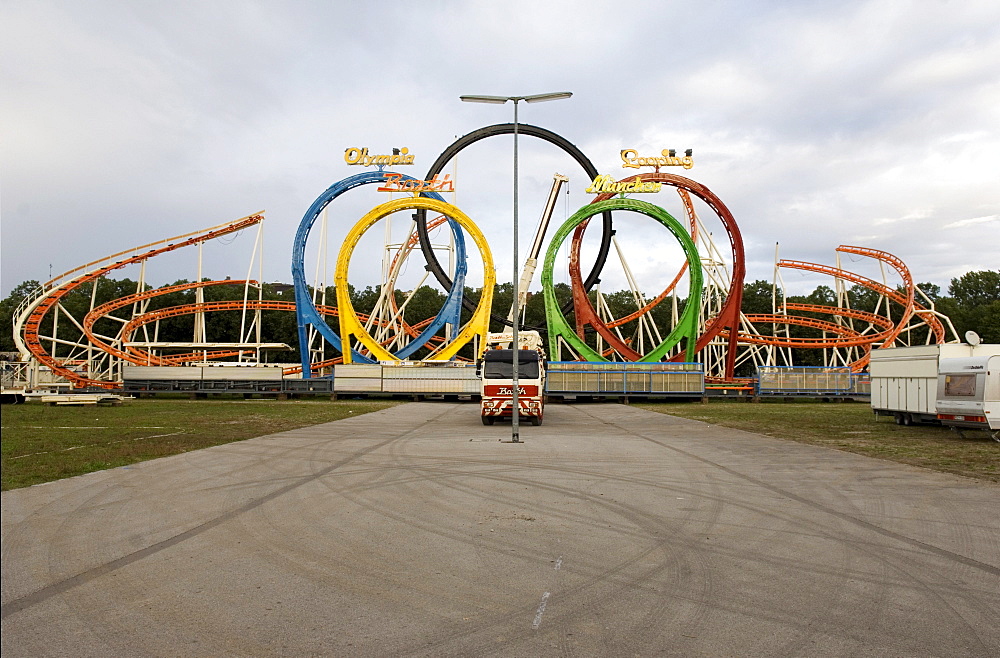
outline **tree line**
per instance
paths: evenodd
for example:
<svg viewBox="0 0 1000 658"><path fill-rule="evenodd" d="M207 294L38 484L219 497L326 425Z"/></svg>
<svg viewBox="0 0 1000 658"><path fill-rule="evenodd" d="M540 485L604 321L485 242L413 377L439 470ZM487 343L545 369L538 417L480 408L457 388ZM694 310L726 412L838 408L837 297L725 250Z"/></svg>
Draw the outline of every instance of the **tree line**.
<svg viewBox="0 0 1000 658"><path fill-rule="evenodd" d="M970 330L979 334L985 343L1000 343L1000 271L985 270L970 272L951 280L945 295L936 284L922 283L917 285L934 303L936 310L949 317L961 338ZM106 278L73 290L61 301L68 314L80 321L91 307L140 291L138 283L130 279L115 280ZM268 352L268 360L274 362L298 362L297 320L294 312L267 310L261 312L261 342L288 344L291 350ZM436 315L447 297L442 291L425 285L409 294L399 291L394 293L400 306L409 295L403 314L404 319L411 325ZM24 281L0 302L0 318L6 328L0 335L0 352L14 352L13 314L24 298L38 288L38 281ZM242 320L240 311L217 311L206 314L206 337L209 342L231 342L237 339ZM748 314L771 314L774 295L781 303L781 290L775 290L770 282L759 280L744 285L742 311ZM848 304L854 309L879 313L898 320L903 310L869 289L856 285L846 291ZM189 342L193 339L195 320L193 314L160 319L155 340ZM511 305L512 283L500 283L494 287L491 331L500 331ZM613 317L623 317L638 309L637 299L630 290L605 293L603 300ZM542 294L529 296L523 316L523 326L545 332L545 308ZM192 289L168 293L150 298L146 311L195 303L197 293ZM215 285L202 288L204 301L238 301L244 298L244 285L235 283L227 285ZM356 312L368 314L374 309L380 294L378 285L357 289L351 286L349 294ZM837 306L837 295L831 287L820 285L808 295L788 295L787 302ZM670 325L671 307L675 300L680 312L687 300L667 298L651 311L650 316L660 328ZM261 297L267 300L295 301L291 286L284 284L262 284ZM556 284L556 296L572 326L574 319L568 304L572 292L567 284ZM61 312L58 317L58 335L68 337L81 334L72 319ZM112 336L117 334L121 321L105 318L94 325L97 333ZM822 357L816 350L799 350L794 359L803 365L819 365ZM795 326L790 329L791 336L814 337L821 335L818 329ZM928 328L922 327L912 333L911 342L924 342ZM466 288L466 297L474 303L479 299L482 290ZM622 334L628 336L635 332L637 320L621 327ZM335 290L331 287L325 291L329 306L335 306ZM794 315L812 315L818 319L831 320L830 314L798 312ZM127 319L131 306L117 312L117 317ZM462 314L463 324L471 317L471 309L465 308ZM259 295L255 288L248 293L253 300ZM179 280L169 286L185 284L188 280ZM590 292L591 300L596 303L596 292ZM328 320L336 330L336 318ZM596 340L591 334L587 340L593 344Z"/></svg>

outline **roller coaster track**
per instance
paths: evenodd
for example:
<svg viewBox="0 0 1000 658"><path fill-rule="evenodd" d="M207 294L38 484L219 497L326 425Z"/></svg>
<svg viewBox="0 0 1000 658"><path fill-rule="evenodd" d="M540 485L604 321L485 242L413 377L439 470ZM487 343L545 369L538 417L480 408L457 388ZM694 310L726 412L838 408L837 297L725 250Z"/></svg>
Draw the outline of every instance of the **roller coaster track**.
<svg viewBox="0 0 1000 658"><path fill-rule="evenodd" d="M142 326L164 319L192 314L228 311L257 310L295 311L295 302L275 300L230 300L196 303L174 306L147 312L130 320L123 325L120 332L122 344L126 345L127 356L121 357L138 365L163 365L155 363L146 363L142 361L149 353L127 345L130 341L133 333ZM321 306L319 310L326 314L337 315L337 308Z"/></svg>
<svg viewBox="0 0 1000 658"><path fill-rule="evenodd" d="M395 290L397 280L403 264L410 254L419 243L419 235L414 227L407 240L399 246L388 267L389 275L383 289L390 291ZM398 322L403 333L413 338L418 338L422 328L426 327L433 318L423 321L417 325L411 325L404 320L402 310L398 304L395 295L390 293L387 299L389 303L391 317L388 322ZM446 223L449 219L442 215L428 222L427 229L432 230ZM382 342L383 346L387 346L401 338L397 335ZM370 324L377 319L372 315L365 323L366 329L370 329ZM418 289L415 285L414 292Z"/></svg>
<svg viewBox="0 0 1000 658"><path fill-rule="evenodd" d="M582 286L576 286L576 281L581 280L579 261L583 235L590 219L575 230L570 249L570 278L573 283L572 294L574 309L581 309L574 314L578 336L583 338L588 324L613 346L601 353L605 358L617 351L627 358L635 360L641 359L641 354L632 347L633 340L629 337L624 342L611 338L610 329L619 327L648 313L673 292L689 268L688 262L684 261L675 277L661 293L632 313L617 319L606 321L598 316ZM686 190L678 189L690 227L692 240L698 241L698 225L696 213Z"/></svg>
<svg viewBox="0 0 1000 658"><path fill-rule="evenodd" d="M429 180L441 173L448 162L459 155L461 151L478 141L492 137L517 133L521 136L539 138L552 144L574 159L583 169L589 181L598 176L598 170L585 154L573 144L561 136L546 129L523 123L516 124L507 123L493 125L478 129L459 138L442 152L430 167L425 177ZM428 268L447 292L451 290L453 282L437 258L429 237L425 210L416 210L416 224L420 239L420 244ZM603 234L593 268L582 285L589 292L597 282L610 250L613 232L611 211L603 214ZM491 313L491 319L510 327L511 321L501 315ZM477 305L468 299L462 299L463 307L471 313ZM562 310L565 314L570 310L571 302L567 302Z"/></svg>
<svg viewBox="0 0 1000 658"><path fill-rule="evenodd" d="M450 323L458 332L436 355L441 359L451 359L465 345L478 336L480 340L480 349L484 349L495 278L495 271L490 250L483 234L473 221L458 208L437 199L416 196L383 203L372 209L352 227L343 241L338 254L334 280L336 288L340 322L340 340L346 341L341 352L345 355L344 363L353 363L354 357L350 339L355 339L368 350L370 356L363 359L368 362L408 358L413 352L436 336L436 331ZM360 239L374 224L396 212L421 209L445 215L456 233L456 276L443 308L422 333L407 346L394 353L384 349L383 343L369 333L354 310L348 287L347 276L352 255ZM470 320L459 328L466 269L465 245L463 231L471 236L482 258L484 279L482 293Z"/></svg>
<svg viewBox="0 0 1000 658"><path fill-rule="evenodd" d="M824 305L788 302L784 306L784 311L791 311L809 312L850 318L865 321L874 326L882 327L887 330L894 326L895 323L890 319L878 314L866 311L847 308Z"/></svg>
<svg viewBox="0 0 1000 658"><path fill-rule="evenodd" d="M591 326L600 333L611 343L609 330L626 324L648 313L667 297L674 290L688 270L688 262L684 261L675 277L661 293L635 311L621 318L605 321L599 317L584 290L580 265L582 240L590 220L588 219L575 230L571 242L569 271L572 284L575 322L578 334L582 339L587 325ZM690 227L692 240L697 240L698 234L697 218L689 196L686 190L677 190L684 204ZM642 356L632 349L629 357L637 360ZM627 345L632 340L625 340ZM578 280L582 285L577 285Z"/></svg>
<svg viewBox="0 0 1000 658"><path fill-rule="evenodd" d="M123 344L128 343L136 330L143 326L163 319L208 312L253 310L266 310L296 312L296 302L276 300L225 301L202 302L163 308L137 316L123 325L120 334L120 339ZM180 357L157 357L165 363L148 362L144 360L150 354L134 347L128 347L122 358L138 365L177 365L173 361ZM324 315L336 317L340 314L336 307L320 305L316 309ZM315 369L341 363L342 356L312 364ZM414 329L419 330L432 322L433 317L412 325ZM294 374L302 371L300 366L283 370L284 374ZM443 342L444 338L436 337L431 342L435 344ZM359 313L359 319L366 320L367 316ZM192 355L200 358L203 353L199 352ZM229 354L238 354L238 350Z"/></svg>
<svg viewBox="0 0 1000 658"><path fill-rule="evenodd" d="M681 358L689 361L695 358L695 345L699 331L698 323L703 277L698 250L686 227L664 209L644 201L622 198L609 198L582 208L564 222L556 231L546 252L541 279L548 318L550 352L557 354L562 340L580 357L592 360L604 360L603 356L581 337L578 326L571 329L558 303L553 285L553 268L556 255L564 240L585 221L597 213L613 210L622 210L640 213L654 219L674 235L684 252L690 271L690 297L700 303L687 305L666 338L659 339L658 344L645 354L639 354L616 332L612 332L602 321L600 329L602 338L628 361L659 361L664 359L674 347L684 342ZM585 313L588 307L591 311L591 317L600 321L581 285L578 265L572 287L574 298L574 313ZM599 344L597 350L604 350Z"/></svg>
<svg viewBox="0 0 1000 658"><path fill-rule="evenodd" d="M754 314L744 315L745 319L752 324L756 321L765 324L797 324L801 326L811 326L818 329L824 329L828 323L810 325L804 322L789 322L789 318L797 318L801 316L789 316L786 312L791 311L831 315L836 317L856 319L867 322L869 327L878 327L883 330L876 334L867 334L868 328L859 332L851 329L852 334L863 338L865 342L870 343L888 335L895 325L892 320L881 315L860 310L822 305L798 303L786 303L782 313L770 314ZM741 331L739 335L740 342L765 345L770 344L787 347L800 345L781 345L782 338ZM830 347L834 346L825 344L820 347ZM800 318L805 321L811 318Z"/></svg>
<svg viewBox="0 0 1000 658"><path fill-rule="evenodd" d="M780 347L819 348L858 346L865 346L870 344L872 339L858 331L844 325L802 316L793 316L781 314L745 314L746 319L752 323L769 323L793 325L816 329L828 333L834 333L838 338L779 337L748 334L741 332L739 338L741 342L764 345L772 345Z"/></svg>
<svg viewBox="0 0 1000 658"><path fill-rule="evenodd" d="M96 280L115 270L143 262L155 256L236 232L263 221L263 214L256 214L225 224L152 243L118 253L71 270L51 280L44 285L41 293L27 302L19 314L16 335L23 338L23 346L38 362L48 367L56 374L74 382L77 387L92 386L102 388L115 388L114 383L82 376L66 367L54 356L48 353L42 343L41 325L46 316L72 291L82 285ZM73 275L71 279L58 285L54 282ZM148 251L141 251L151 247Z"/></svg>
<svg viewBox="0 0 1000 658"><path fill-rule="evenodd" d="M196 358L204 358L204 352L193 353L189 355L175 355L168 357L158 357L143 351L137 357L134 351L123 351L104 341L105 337L96 335L93 330L95 323L121 308L164 295L212 286L258 284L254 281L244 280L218 280L214 281L191 282L153 289L113 300L93 309L83 318L83 333L92 344L107 353L136 365L172 365ZM243 350L229 351L214 353L213 356L228 356L240 354Z"/></svg>
<svg viewBox="0 0 1000 658"><path fill-rule="evenodd" d="M95 324L115 311L159 296L201 288L225 285L232 286L257 285L253 280L219 280L213 281L192 282L148 290L116 299L95 308L86 315L82 323L84 335L93 346L113 356L136 365L149 365L164 366L177 365L194 360L207 360L242 355L246 350L213 350L166 356L156 356L147 351L132 347L120 349L105 341L109 337L97 335L93 330ZM170 317L218 311L271 310L295 312L296 308L293 302L270 300L265 303L254 300L228 300L213 302L206 302L170 307L137 315L129 321L116 318L124 324L117 337L111 342L120 344L128 342L137 328ZM68 379L78 386L95 386L112 387L118 384L85 377L69 370ZM414 324L403 323L407 332L416 336L432 319L428 319ZM317 308L322 314L337 317L337 307L321 306ZM313 365L319 368L342 362L342 356ZM293 374L301 372L301 367L285 369L284 374ZM415 236L410 242L411 248L417 244ZM444 338L438 338L434 343L443 342Z"/></svg>
<svg viewBox="0 0 1000 658"><path fill-rule="evenodd" d="M726 358L725 377L732 378L735 365L737 342L736 331L739 327L743 288L746 270L742 237L734 217L719 197L702 184L678 175L653 172L626 178L619 182L641 181L661 183L675 187L680 195L690 223L695 226L696 219L689 195L693 194L706 203L723 223L732 249L733 268L730 286L723 304L718 313L707 322L696 343L695 350L700 352L727 327L734 330L727 338L729 342ZM648 312L659 303L674 289L686 270L686 265L663 292L642 308L626 317L610 323L603 322L590 302L583 284L579 263L580 249L585 226L581 225L574 234L571 244L570 267L571 286L578 333L583 331L585 325L590 325L611 345L615 346L626 359L635 360L642 358L640 354L615 336L611 329ZM615 194L605 193L596 196L593 203L612 198ZM677 354L672 360L683 359L684 354ZM692 239L698 234L692 230Z"/></svg>
<svg viewBox="0 0 1000 658"><path fill-rule="evenodd" d="M795 260L782 260L778 262L779 267L819 273L846 280L862 286L887 298L903 307L903 317L895 323L895 328L882 338L882 347L890 347L906 327L906 324L914 314L925 322L934 335L937 343L943 343L946 339L946 332L943 324L933 311L915 301L915 286L908 269L900 259L887 252L859 247L840 245L836 251L871 257L891 265L903 278L906 294L871 279L837 267Z"/></svg>
<svg viewBox="0 0 1000 658"><path fill-rule="evenodd" d="M834 340L822 339L783 338L744 331L739 332L739 343L785 347L803 348L807 347L822 348L857 346L865 348L864 356L848 365L857 373L868 363L871 344L888 334L896 324L892 320L878 314L847 308L822 305L795 303L787 303L783 310L831 315L837 317L846 317L867 322L869 326L881 329L878 334L867 334L868 328L859 332L851 328L848 333L831 329L829 323L799 316L790 316L786 313L766 314L751 314L743 316L752 327L755 323L805 326L834 333L842 337ZM812 341L812 344L806 344L802 341ZM844 326L835 323L836 328ZM728 335L728 331L724 331L722 335Z"/></svg>

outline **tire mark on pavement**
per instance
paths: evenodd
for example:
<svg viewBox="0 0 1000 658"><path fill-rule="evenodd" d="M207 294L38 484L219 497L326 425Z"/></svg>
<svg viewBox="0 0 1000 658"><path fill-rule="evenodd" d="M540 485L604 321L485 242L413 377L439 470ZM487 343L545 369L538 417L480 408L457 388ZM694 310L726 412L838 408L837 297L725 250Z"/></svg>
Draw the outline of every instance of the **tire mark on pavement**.
<svg viewBox="0 0 1000 658"><path fill-rule="evenodd" d="M785 497L881 535L910 545L939 556L986 572L993 575L1000 575L1000 566L989 564L907 536L854 516L831 508L823 504L728 467L632 429L627 428L597 415L584 412L598 422L615 427L623 433L633 435L684 455L692 459L712 466L733 476L749 482Z"/></svg>
<svg viewBox="0 0 1000 658"><path fill-rule="evenodd" d="M1000 568L884 528L876 524L839 511L804 496L792 493L769 483L667 443L588 412L584 412L599 422L618 429L622 432L651 442L695 460L712 466L724 472L834 517L896 541L910 545L928 553L996 575L1000 575ZM970 636L978 646L978 650L968 647L979 655L988 655L991 650L987 643L980 635L974 622L967 619L935 588L914 573L906 562L899 563L895 560L890 561L880 552L855 542L850 541L853 548L873 558L883 561L888 567L904 574L930 599L934 600L970 632ZM812 628L809 637L800 638L783 646L780 651L781 655L797 653L817 631ZM966 604L984 614L989 614L991 608L982 600L964 597Z"/></svg>
<svg viewBox="0 0 1000 658"><path fill-rule="evenodd" d="M450 412L448 408L407 431L364 448L312 474L300 477L272 492L242 505L177 535L109 562L47 586L41 589L0 606L0 619L4 619L56 596L137 562L200 535L304 485L323 477L356 460L389 444L413 434Z"/></svg>

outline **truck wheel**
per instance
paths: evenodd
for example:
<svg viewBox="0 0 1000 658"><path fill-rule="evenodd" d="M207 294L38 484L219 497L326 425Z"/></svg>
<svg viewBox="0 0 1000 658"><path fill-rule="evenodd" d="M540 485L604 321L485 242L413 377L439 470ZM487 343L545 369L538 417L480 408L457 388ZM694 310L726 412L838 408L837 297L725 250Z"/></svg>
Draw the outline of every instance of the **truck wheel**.
<svg viewBox="0 0 1000 658"><path fill-rule="evenodd" d="M481 416L482 424L485 425L490 426L494 424L495 420L495 418L491 416Z"/></svg>
<svg viewBox="0 0 1000 658"><path fill-rule="evenodd" d="M530 420L532 425L538 427L536 426L541 426L542 422L542 417L540 416L532 416Z"/></svg>

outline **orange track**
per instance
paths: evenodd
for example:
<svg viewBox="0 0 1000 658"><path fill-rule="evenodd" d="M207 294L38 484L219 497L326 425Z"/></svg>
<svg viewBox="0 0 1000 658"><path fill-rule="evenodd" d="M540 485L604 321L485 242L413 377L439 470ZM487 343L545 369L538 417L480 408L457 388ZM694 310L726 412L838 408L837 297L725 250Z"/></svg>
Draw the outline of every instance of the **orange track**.
<svg viewBox="0 0 1000 658"><path fill-rule="evenodd" d="M816 348L865 347L865 355L850 364L852 371L859 372L868 364L872 347L877 341L882 349L891 347L915 315L928 325L938 343L945 342L945 328L933 312L915 301L915 285L908 268L899 258L884 251L841 244L836 251L869 257L890 265L903 280L904 292L898 291L871 279L837 267L793 260L780 260L777 266L824 274L849 281L862 286L902 306L904 312L898 321L879 315L845 308L803 304L786 304L786 310L806 311L859 319L884 330L874 334L865 334L850 330L845 332L842 326L812 319L780 314L762 314L745 316L751 322L755 322L806 326L837 334L838 338L826 339L785 338L754 335L742 331L738 337L741 342L784 347Z"/></svg>
<svg viewBox="0 0 1000 658"><path fill-rule="evenodd" d="M50 280L46 285L53 285L54 281L83 270L98 263L107 263L74 278L50 290L35 307L27 318L24 328L24 343L35 358L58 375L74 382L76 387L92 386L102 388L115 388L115 383L91 379L73 372L45 350L39 333L42 321L60 302L71 291L81 285L96 280L112 271L145 261L152 257L229 234L257 224L264 219L263 215L257 214L203 232L191 233L161 241L116 254L100 261L95 261ZM167 244L140 254L127 256L147 247L155 247ZM112 258L123 256L121 260L109 263ZM169 244L169 240L181 240Z"/></svg>
<svg viewBox="0 0 1000 658"><path fill-rule="evenodd" d="M242 300L206 302L169 307L152 311L136 317L123 325L120 334L123 343L128 343L135 330L142 326L162 319L198 313L226 311L261 310L295 311L295 302L272 300L247 300L245 304ZM121 357L138 365L168 365L164 363L156 363L157 356L152 358L155 362L147 362L143 359L151 357L149 353L132 347L126 347L126 354ZM325 314L336 315L336 308L332 307L319 306L318 310Z"/></svg>
<svg viewBox="0 0 1000 658"><path fill-rule="evenodd" d="M132 319L123 326L120 334L123 342L128 342L132 335L139 327L161 319L205 312L254 310L296 311L295 303L277 300L247 300L246 304L241 300L196 303L165 308L147 313ZM145 358L153 356L147 352L130 347L122 358L138 365L147 365ZM323 315L338 316L337 307L321 306L316 309ZM335 358L313 364L316 368L342 363L342 357ZM148 365L171 365L174 360L179 361L181 357L163 357L159 360L170 362L166 363L149 362ZM418 331L430 323L433 319L427 319L411 326ZM285 369L283 374L293 374L301 371L301 366ZM444 342L444 337L435 336L431 342ZM364 321L368 318L363 314L358 314L359 320ZM240 352L236 351L227 353L234 355Z"/></svg>
<svg viewBox="0 0 1000 658"><path fill-rule="evenodd" d="M141 352L138 358L133 351L123 352L104 342L93 333L93 326L99 319L123 307L162 295L210 286L225 285L244 285L257 282L242 280L218 280L186 283L154 289L116 299L95 308L86 315L83 321L83 330L89 341L98 348L112 355L137 365L171 365L194 358L204 358L204 353L200 352L187 355L173 355L169 357L157 357L147 352ZM226 356L241 354L242 351L225 351ZM222 356L222 352L216 356Z"/></svg>
<svg viewBox="0 0 1000 658"><path fill-rule="evenodd" d="M913 300L914 286L908 270L897 257L882 251L842 245L836 251L869 256L887 262L899 271L907 287L907 294L903 295L896 290L866 277L836 267L794 260L780 260L778 266L825 274L837 278L841 278L860 285L888 298L905 308L912 307L912 311L908 313L904 312L906 319L915 314L923 320L934 334L938 343L944 343L946 334L943 324L931 311ZM892 337L893 342L905 327L901 320L897 325L899 329ZM896 265L902 265L902 272Z"/></svg>

